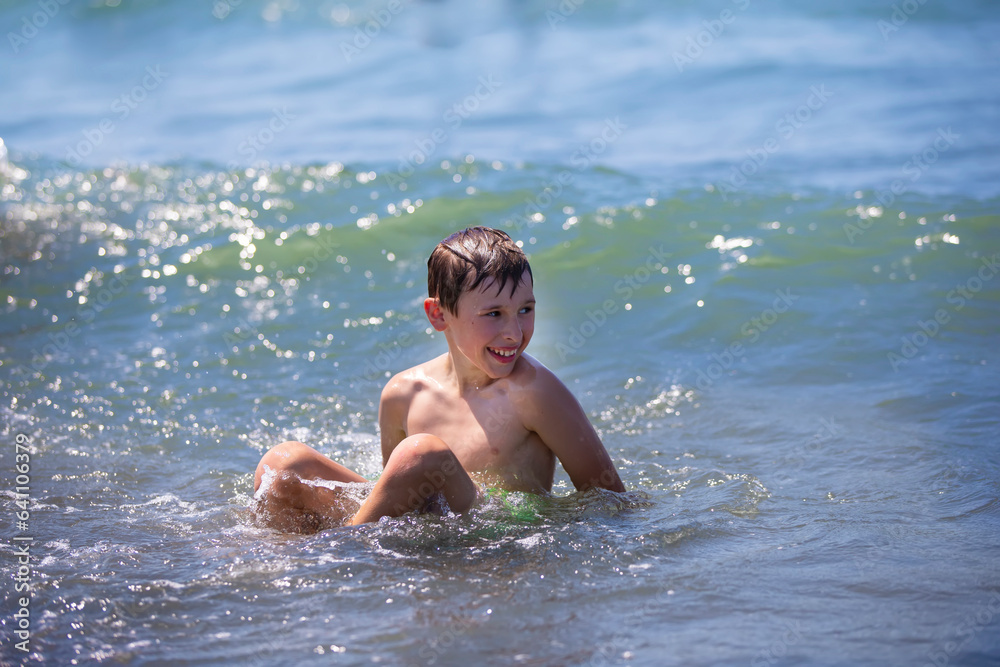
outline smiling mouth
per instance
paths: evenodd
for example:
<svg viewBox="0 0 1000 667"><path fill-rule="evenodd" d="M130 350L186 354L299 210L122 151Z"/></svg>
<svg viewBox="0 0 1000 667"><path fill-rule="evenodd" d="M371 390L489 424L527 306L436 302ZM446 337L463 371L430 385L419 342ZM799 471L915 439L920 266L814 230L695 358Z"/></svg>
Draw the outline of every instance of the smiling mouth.
<svg viewBox="0 0 1000 667"><path fill-rule="evenodd" d="M517 348L509 349L504 349L488 347L487 349L491 354L495 358L502 363L509 363L515 359L517 352Z"/></svg>

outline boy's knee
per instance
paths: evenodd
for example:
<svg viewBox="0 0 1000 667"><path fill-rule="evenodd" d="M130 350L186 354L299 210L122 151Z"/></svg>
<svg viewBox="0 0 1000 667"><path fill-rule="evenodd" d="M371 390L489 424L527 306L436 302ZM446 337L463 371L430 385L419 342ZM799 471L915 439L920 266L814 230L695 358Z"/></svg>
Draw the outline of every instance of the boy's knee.
<svg viewBox="0 0 1000 667"><path fill-rule="evenodd" d="M259 463L255 472L254 490L259 489L263 475L267 469L274 470L278 477L285 477L280 473L287 472L297 473L303 462L307 459L309 454L312 450L308 446L296 441L287 441L273 447L264 454Z"/></svg>
<svg viewBox="0 0 1000 667"><path fill-rule="evenodd" d="M430 455L451 452L450 447L440 438L432 434L426 433L421 433L407 437L401 442L399 447L405 451L407 450L414 452L418 455Z"/></svg>
<svg viewBox="0 0 1000 667"><path fill-rule="evenodd" d="M423 475L441 476L441 483L446 476L455 472L459 467L457 458L448 445L438 437L430 434L416 434L405 439L397 446L390 458L391 462L404 469Z"/></svg>

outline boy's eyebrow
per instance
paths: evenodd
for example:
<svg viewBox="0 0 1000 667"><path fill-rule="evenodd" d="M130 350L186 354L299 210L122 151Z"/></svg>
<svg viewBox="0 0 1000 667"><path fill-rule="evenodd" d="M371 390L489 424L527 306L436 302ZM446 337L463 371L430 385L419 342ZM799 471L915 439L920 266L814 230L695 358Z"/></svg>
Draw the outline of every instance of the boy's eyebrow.
<svg viewBox="0 0 1000 667"><path fill-rule="evenodd" d="M482 308L483 311L487 311L491 310L500 309L504 304L492 304ZM522 303L522 305L535 305L537 301L533 298L531 298Z"/></svg>

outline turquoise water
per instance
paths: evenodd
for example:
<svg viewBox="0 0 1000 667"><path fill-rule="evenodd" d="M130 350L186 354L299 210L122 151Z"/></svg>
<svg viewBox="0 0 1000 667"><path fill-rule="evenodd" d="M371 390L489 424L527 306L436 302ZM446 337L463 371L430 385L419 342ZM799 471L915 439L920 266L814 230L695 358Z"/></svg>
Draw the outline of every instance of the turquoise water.
<svg viewBox="0 0 1000 667"><path fill-rule="evenodd" d="M487 2L468 9L456 3L131 2L60 4L17 2L0 8L5 65L0 70L0 431L5 527L0 654L6 663L95 664L991 665L1000 661L1000 495L998 337L1000 327L999 14L993 3L817 3ZM521 241L532 262L539 305L531 353L557 372L580 399L619 469L629 493L577 493L560 470L552 498L512 497L520 522L497 500L463 518L414 517L301 537L255 528L247 515L254 467L265 449L288 437L307 442L368 476L378 474L377 397L385 376L445 350L422 316L426 256L441 237L471 223L499 226ZM31 585L27 653L17 648L22 581ZM17 570L26 543L29 571Z"/></svg>

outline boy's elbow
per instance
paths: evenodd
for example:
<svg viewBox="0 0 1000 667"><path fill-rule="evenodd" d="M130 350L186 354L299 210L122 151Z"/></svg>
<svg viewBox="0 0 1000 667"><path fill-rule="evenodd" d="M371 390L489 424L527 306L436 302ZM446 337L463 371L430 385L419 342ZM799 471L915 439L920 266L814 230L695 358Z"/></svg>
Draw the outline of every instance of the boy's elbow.
<svg viewBox="0 0 1000 667"><path fill-rule="evenodd" d="M599 476L593 477L583 484L577 484L578 491L585 491L594 488L602 488L607 490L621 493L626 490L617 472L613 469L604 469Z"/></svg>
<svg viewBox="0 0 1000 667"><path fill-rule="evenodd" d="M626 490L623 483L617 477L613 482L602 487L608 490L616 492L621 493L625 492Z"/></svg>

